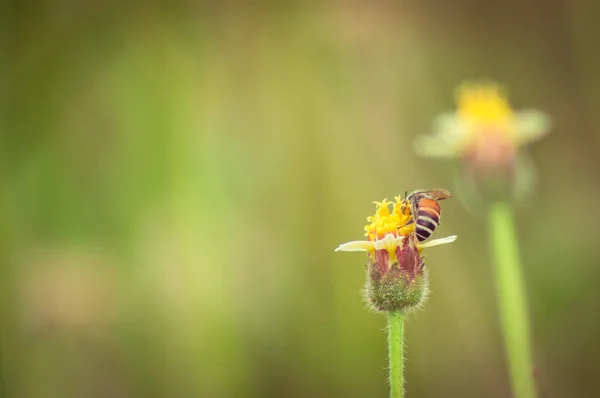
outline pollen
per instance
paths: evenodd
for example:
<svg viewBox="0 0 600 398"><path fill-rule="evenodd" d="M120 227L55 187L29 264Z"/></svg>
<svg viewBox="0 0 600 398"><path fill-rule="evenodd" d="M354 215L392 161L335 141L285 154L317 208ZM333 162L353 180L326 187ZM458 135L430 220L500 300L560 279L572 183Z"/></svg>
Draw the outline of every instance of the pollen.
<svg viewBox="0 0 600 398"><path fill-rule="evenodd" d="M482 123L489 124L506 123L511 121L513 117L513 111L506 97L497 85L493 84L489 84L485 85L481 84L465 84L458 88L456 97L458 109L458 117L464 121L477 124Z"/></svg>
<svg viewBox="0 0 600 398"><path fill-rule="evenodd" d="M376 206L375 214L366 218L368 223L365 227L365 235L369 241L374 241L383 239L387 234L391 234L395 237L408 235L414 231L414 223L406 225L411 218L410 205L398 195L393 202L384 199L380 202L373 202Z"/></svg>

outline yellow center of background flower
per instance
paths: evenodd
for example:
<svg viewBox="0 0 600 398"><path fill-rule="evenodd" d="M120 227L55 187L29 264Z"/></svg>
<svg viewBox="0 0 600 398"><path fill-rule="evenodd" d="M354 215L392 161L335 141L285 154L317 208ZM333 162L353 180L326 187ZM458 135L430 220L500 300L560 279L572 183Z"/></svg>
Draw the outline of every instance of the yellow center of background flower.
<svg viewBox="0 0 600 398"><path fill-rule="evenodd" d="M374 215L367 218L368 223L365 227L366 235L369 241L373 241L383 239L387 234L391 234L395 236L406 236L413 232L415 227L413 223L407 226L405 225L411 218L410 206L400 196L396 196L394 202L389 202L386 198L380 202L374 202L376 205L376 210Z"/></svg>
<svg viewBox="0 0 600 398"><path fill-rule="evenodd" d="M488 136L493 139L503 141L509 146L514 145L516 138L516 134L514 113L506 97L497 85L491 84L485 85L481 84L471 85L463 85L458 88L456 97L457 105L457 118L466 125L468 132L463 138L462 147L464 148L469 147L476 142Z"/></svg>
<svg viewBox="0 0 600 398"><path fill-rule="evenodd" d="M499 87L495 85L464 85L458 88L457 95L458 117L466 121L480 123L502 123L513 118L513 114L512 109L506 98L500 91Z"/></svg>

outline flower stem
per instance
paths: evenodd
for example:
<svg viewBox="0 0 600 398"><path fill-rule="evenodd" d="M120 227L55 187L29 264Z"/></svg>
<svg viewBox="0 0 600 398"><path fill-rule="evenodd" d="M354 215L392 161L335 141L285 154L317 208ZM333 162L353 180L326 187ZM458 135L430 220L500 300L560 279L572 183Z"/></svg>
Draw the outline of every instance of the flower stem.
<svg viewBox="0 0 600 398"><path fill-rule="evenodd" d="M513 397L518 398L536 398L535 386L532 377L532 365L530 343L530 330L526 299L525 286L519 261L518 246L515 229L513 209L508 203L496 202L491 205L489 212L489 225L490 241L493 252L496 286L506 353L509 366Z"/></svg>
<svg viewBox="0 0 600 398"><path fill-rule="evenodd" d="M388 312L388 336L389 358L389 372L390 394L390 398L404 398L403 356L403 330L404 314L399 311L394 312Z"/></svg>

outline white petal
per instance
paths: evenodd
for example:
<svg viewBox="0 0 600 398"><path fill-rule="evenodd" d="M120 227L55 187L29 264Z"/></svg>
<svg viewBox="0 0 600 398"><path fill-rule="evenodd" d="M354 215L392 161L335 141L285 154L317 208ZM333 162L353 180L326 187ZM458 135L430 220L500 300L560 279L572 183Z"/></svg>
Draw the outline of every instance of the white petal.
<svg viewBox="0 0 600 398"><path fill-rule="evenodd" d="M435 136L422 135L417 137L412 144L413 149L416 154L423 157L452 158L456 158L459 154L457 145L447 143Z"/></svg>
<svg viewBox="0 0 600 398"><path fill-rule="evenodd" d="M424 243L419 244L419 248L424 248L436 246L440 245L454 242L457 238L457 236L456 235L452 235L444 238L435 239Z"/></svg>
<svg viewBox="0 0 600 398"><path fill-rule="evenodd" d="M394 251L401 243L402 237L396 237L392 234L389 233L385 235L384 239L374 242L374 247L376 250L380 250L385 249L389 251Z"/></svg>
<svg viewBox="0 0 600 398"><path fill-rule="evenodd" d="M447 112L435 118L433 122L433 133L435 137L448 144L453 144L461 140L464 135L467 131L463 123L457 118L455 113L451 112Z"/></svg>
<svg viewBox="0 0 600 398"><path fill-rule="evenodd" d="M373 242L367 241L352 241L343 244L334 250L337 251L347 251L351 252L356 251L367 251L373 249L374 245Z"/></svg>
<svg viewBox="0 0 600 398"><path fill-rule="evenodd" d="M517 139L519 145L525 145L535 141L545 136L549 131L551 127L551 122L549 117L543 113L533 109L529 110L520 111L516 116L517 129L518 133Z"/></svg>
<svg viewBox="0 0 600 398"><path fill-rule="evenodd" d="M459 156L459 147L467 130L463 123L458 119L454 113L444 113L434 120L433 135L423 135L416 138L413 142L413 149L418 155L426 157L453 158Z"/></svg>

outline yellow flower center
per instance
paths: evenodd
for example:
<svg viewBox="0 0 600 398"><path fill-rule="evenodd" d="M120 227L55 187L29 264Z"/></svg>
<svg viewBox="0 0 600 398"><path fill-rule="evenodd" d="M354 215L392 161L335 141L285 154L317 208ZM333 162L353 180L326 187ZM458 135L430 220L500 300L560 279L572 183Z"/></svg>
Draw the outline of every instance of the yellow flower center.
<svg viewBox="0 0 600 398"><path fill-rule="evenodd" d="M385 199L380 202L374 202L376 206L376 210L374 215L367 218L368 223L365 227L365 236L367 236L369 241L374 241L383 239L387 234L391 234L395 237L400 236L407 236L414 231L414 223L409 225L405 225L411 218L410 205L398 195L393 203Z"/></svg>
<svg viewBox="0 0 600 398"><path fill-rule="evenodd" d="M500 91L499 86L490 84L491 85L464 85L458 88L457 94L458 116L466 121L490 123L505 122L513 117L513 111L505 96Z"/></svg>
<svg viewBox="0 0 600 398"><path fill-rule="evenodd" d="M516 135L514 112L507 99L498 86L493 84L487 85L464 85L459 87L457 91L457 118L467 125L468 132L462 144L463 148L471 146L482 135L489 136L493 136L495 140L505 141L510 147L515 143Z"/></svg>

